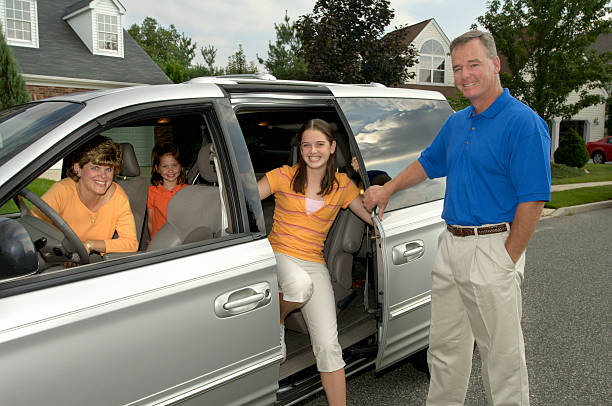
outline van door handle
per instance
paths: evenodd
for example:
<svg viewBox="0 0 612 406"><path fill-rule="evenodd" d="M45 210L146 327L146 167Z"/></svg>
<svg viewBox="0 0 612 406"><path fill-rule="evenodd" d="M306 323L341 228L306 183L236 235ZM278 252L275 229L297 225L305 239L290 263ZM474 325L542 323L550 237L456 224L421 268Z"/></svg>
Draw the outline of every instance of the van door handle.
<svg viewBox="0 0 612 406"><path fill-rule="evenodd" d="M271 302L272 296L270 286L268 282L263 282L223 293L215 299L214 304L215 313L219 318L224 318L251 311L258 308L266 305Z"/></svg>
<svg viewBox="0 0 612 406"><path fill-rule="evenodd" d="M395 246L392 250L392 260L394 265L400 265L421 258L424 254L424 244L422 240L418 240Z"/></svg>
<svg viewBox="0 0 612 406"><path fill-rule="evenodd" d="M229 302L227 302L223 305L223 309L228 310L234 309L238 307L244 306L253 303L258 302L264 298L266 294L262 293L259 293L245 298Z"/></svg>

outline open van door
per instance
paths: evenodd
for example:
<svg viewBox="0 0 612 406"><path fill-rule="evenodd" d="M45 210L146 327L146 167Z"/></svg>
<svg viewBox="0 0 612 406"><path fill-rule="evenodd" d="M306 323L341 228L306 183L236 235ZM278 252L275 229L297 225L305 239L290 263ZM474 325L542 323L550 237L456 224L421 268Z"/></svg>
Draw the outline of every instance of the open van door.
<svg viewBox="0 0 612 406"><path fill-rule="evenodd" d="M382 222L375 218L376 243L372 253L375 257L377 286L376 298L380 317L378 321L378 350L375 369L380 370L428 346L431 292L431 273L437 249L437 240L445 225L441 218L445 185L445 179L427 180L417 185L394 194L387 205ZM452 110L443 96L435 92L421 93L406 89L394 89L382 87L362 88L358 96L341 87L330 86L356 142L353 146L363 179L382 173L393 179L419 157L422 151L429 146L448 117L452 114Z"/></svg>
<svg viewBox="0 0 612 406"><path fill-rule="evenodd" d="M443 228L443 222L440 217L442 200L384 214L383 222L375 217L376 249L376 257L379 305L381 306L381 317L379 321L378 332L379 343L376 364L376 370L382 369L428 346L431 293L431 272L437 249L437 239Z"/></svg>

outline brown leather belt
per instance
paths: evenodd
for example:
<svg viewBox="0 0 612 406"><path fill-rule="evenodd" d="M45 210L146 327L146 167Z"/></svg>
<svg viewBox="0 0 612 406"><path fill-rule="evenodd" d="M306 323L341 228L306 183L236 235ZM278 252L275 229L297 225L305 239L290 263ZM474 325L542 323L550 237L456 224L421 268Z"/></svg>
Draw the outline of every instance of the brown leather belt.
<svg viewBox="0 0 612 406"><path fill-rule="evenodd" d="M449 232L456 236L462 237L478 235L483 235L499 233L509 231L512 222L508 223L502 223L494 225L482 227L459 227L446 224Z"/></svg>

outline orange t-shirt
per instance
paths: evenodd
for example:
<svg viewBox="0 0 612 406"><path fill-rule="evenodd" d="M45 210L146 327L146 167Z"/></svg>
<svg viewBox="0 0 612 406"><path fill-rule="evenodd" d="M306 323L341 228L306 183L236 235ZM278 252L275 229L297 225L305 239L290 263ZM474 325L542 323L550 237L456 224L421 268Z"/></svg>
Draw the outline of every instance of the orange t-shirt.
<svg viewBox="0 0 612 406"><path fill-rule="evenodd" d="M147 209L152 209L152 231L150 237L151 239L167 221L167 206L172 197L181 189L187 186L186 184L181 184L176 186L171 190L169 190L162 185L152 185L148 187Z"/></svg>
<svg viewBox="0 0 612 406"><path fill-rule="evenodd" d="M138 243L134 219L126 192L114 182L116 188L112 197L96 213L92 212L81 202L76 189L76 182L70 178L66 178L54 184L41 198L63 218L82 241L91 240L104 240L106 248L106 253L117 252L135 252L138 248ZM39 209L35 208L31 212L36 216L52 223ZM118 238L112 239L116 230Z"/></svg>
<svg viewBox="0 0 612 406"><path fill-rule="evenodd" d="M297 166L284 166L265 173L275 198L275 206L272 229L268 237L274 251L309 261L325 263L323 256L324 242L336 216L341 208L346 208L359 194L358 187L343 173L335 173L339 184L335 184L331 193L323 196L324 204L321 208L309 214L306 213L305 200L305 194L295 193L291 187L291 182L297 170Z"/></svg>

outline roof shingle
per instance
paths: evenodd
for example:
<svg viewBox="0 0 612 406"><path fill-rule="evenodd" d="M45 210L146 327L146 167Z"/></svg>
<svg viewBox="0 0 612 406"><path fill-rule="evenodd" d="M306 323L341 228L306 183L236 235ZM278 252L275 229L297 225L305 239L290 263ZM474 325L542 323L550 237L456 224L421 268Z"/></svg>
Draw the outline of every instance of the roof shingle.
<svg viewBox="0 0 612 406"><path fill-rule="evenodd" d="M86 5L88 1L81 1L72 5L74 0L56 0L52 1L38 1L39 48L30 48L15 46L11 46L13 53L19 64L21 70L25 74L129 83L163 84L172 82L127 32L123 29L124 41L124 58L97 55L93 55L66 21L61 18L66 15L66 11L72 9L78 10Z"/></svg>

